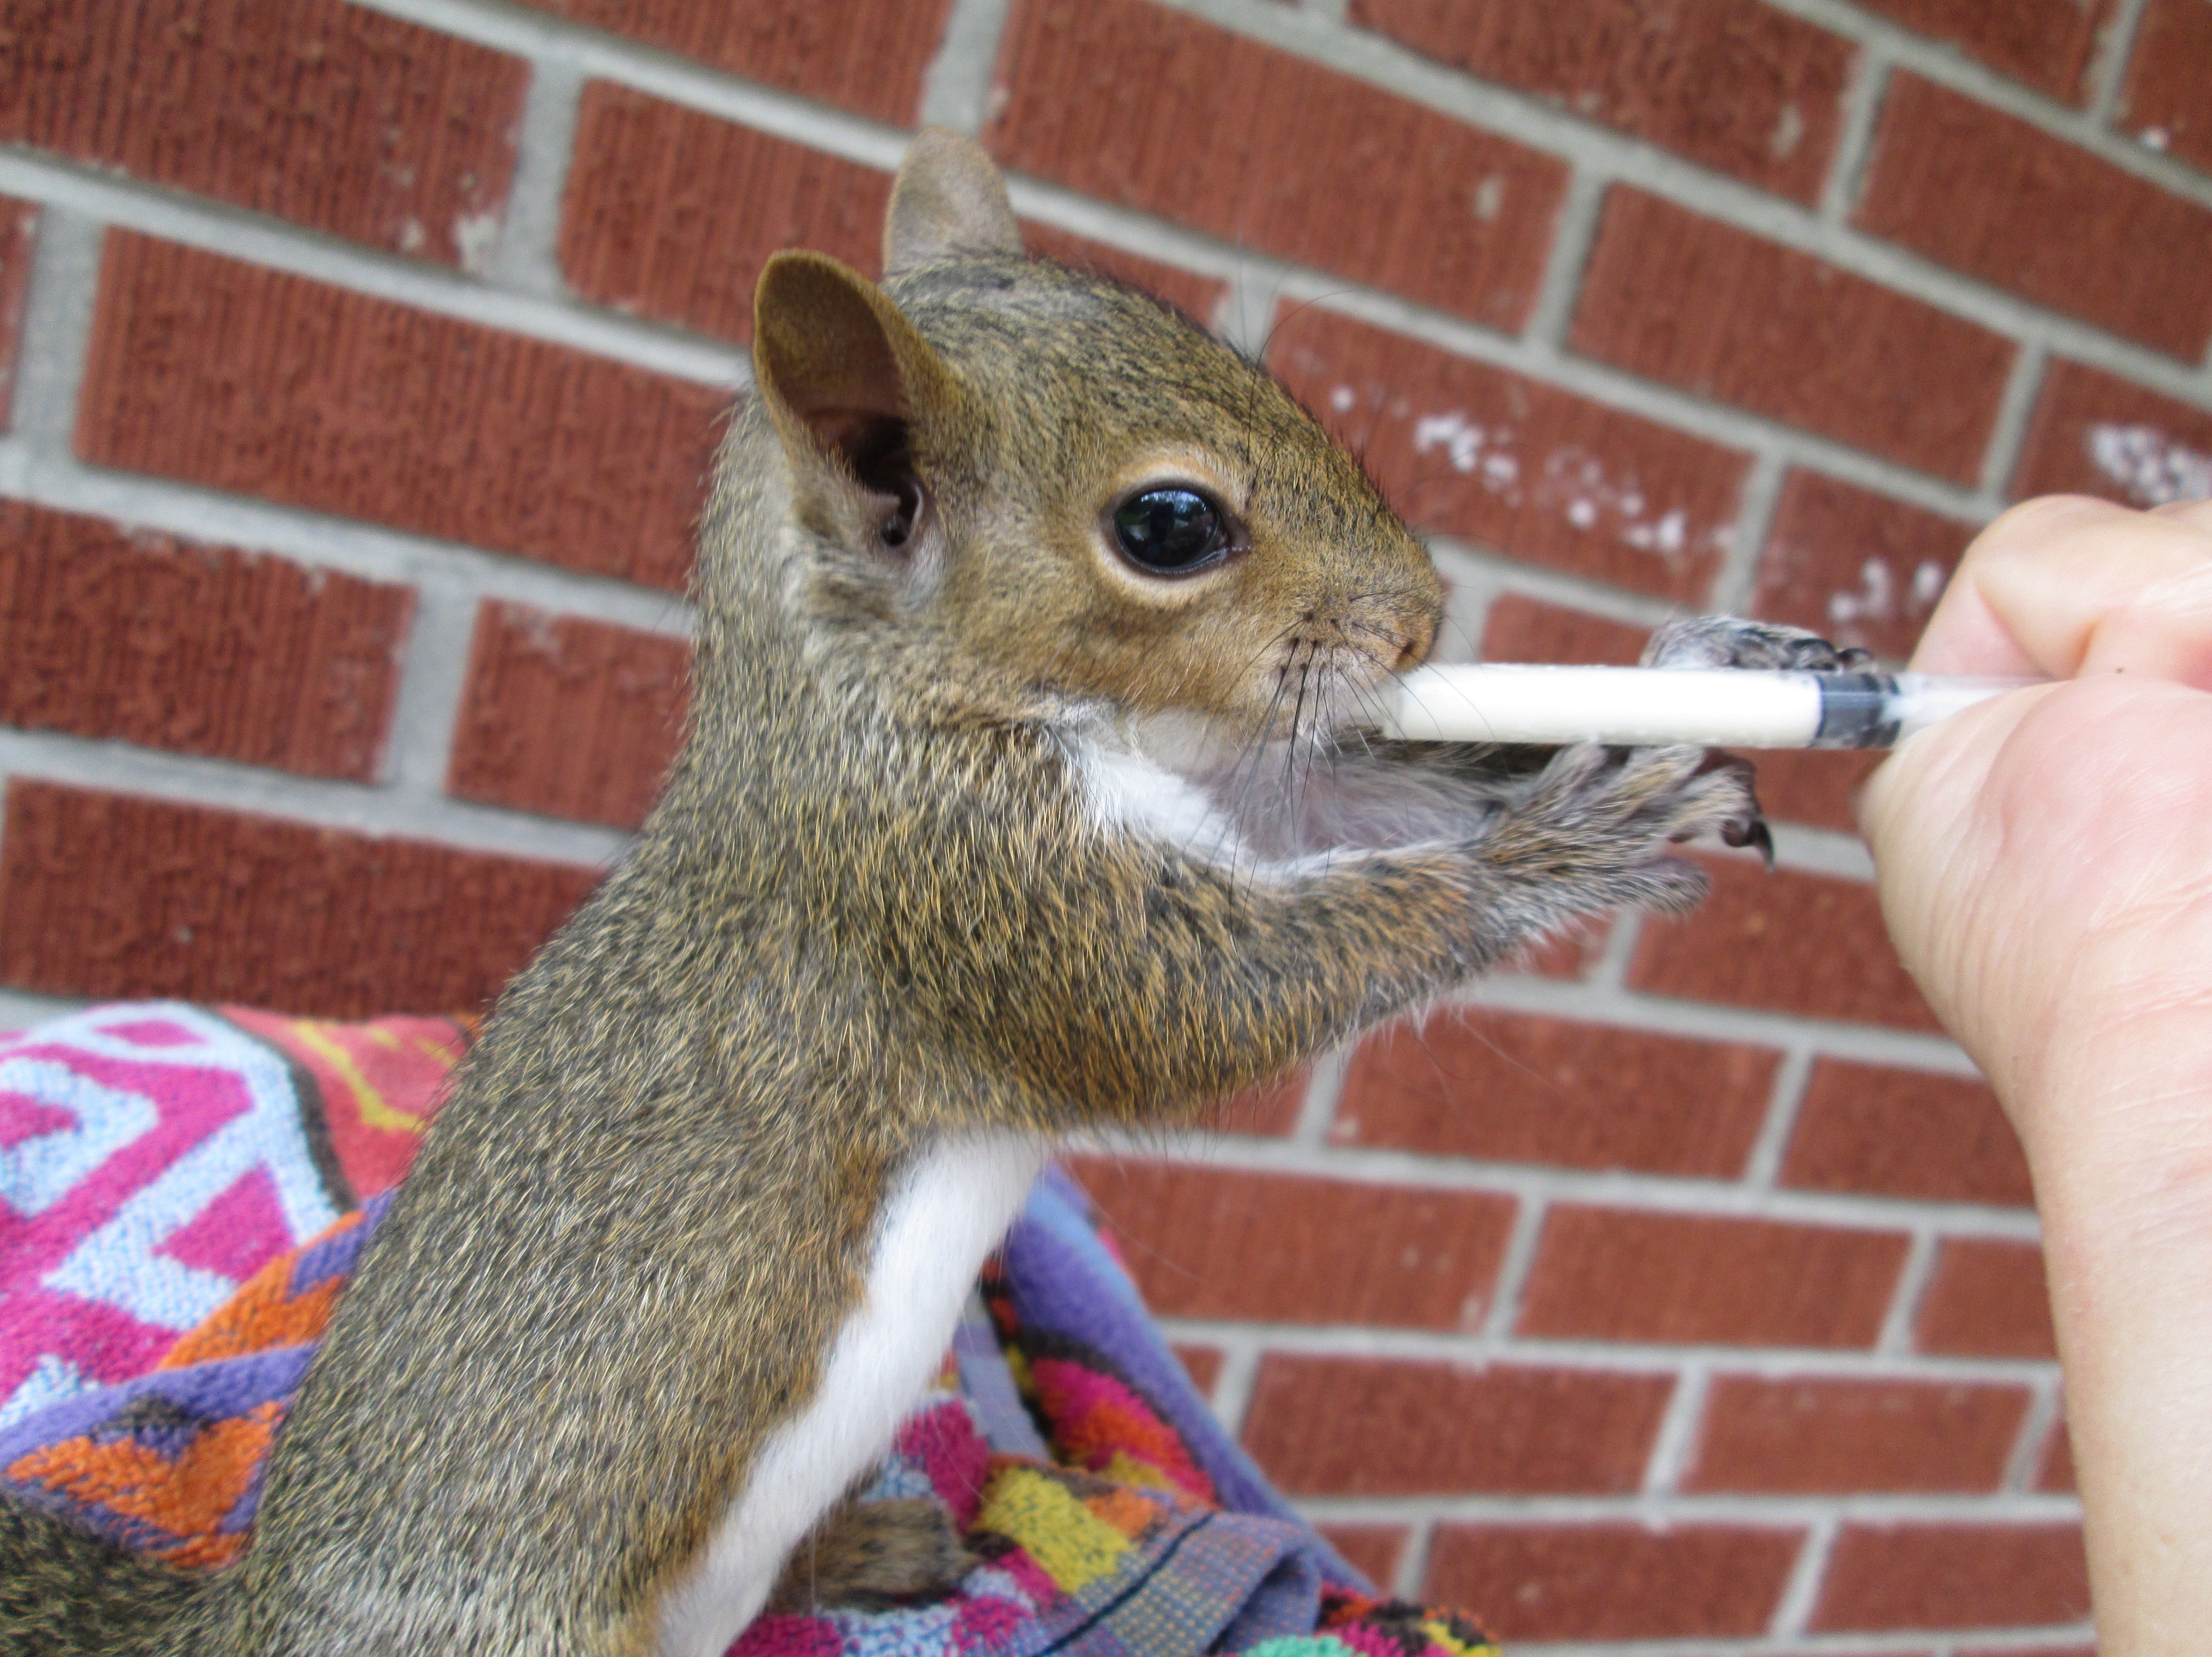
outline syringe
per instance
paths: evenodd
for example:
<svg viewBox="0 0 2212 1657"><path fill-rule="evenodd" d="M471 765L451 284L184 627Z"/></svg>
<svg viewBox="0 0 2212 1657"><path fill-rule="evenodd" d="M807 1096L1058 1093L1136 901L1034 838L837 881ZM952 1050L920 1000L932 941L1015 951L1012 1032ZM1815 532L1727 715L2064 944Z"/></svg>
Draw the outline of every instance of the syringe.
<svg viewBox="0 0 2212 1657"><path fill-rule="evenodd" d="M1886 748L1978 701L2044 681L1876 672L1477 665L1425 666L1410 671L1382 691L1393 698L1382 721L1384 734L1409 740L1553 745L1586 740L1613 744L1770 748Z"/></svg>

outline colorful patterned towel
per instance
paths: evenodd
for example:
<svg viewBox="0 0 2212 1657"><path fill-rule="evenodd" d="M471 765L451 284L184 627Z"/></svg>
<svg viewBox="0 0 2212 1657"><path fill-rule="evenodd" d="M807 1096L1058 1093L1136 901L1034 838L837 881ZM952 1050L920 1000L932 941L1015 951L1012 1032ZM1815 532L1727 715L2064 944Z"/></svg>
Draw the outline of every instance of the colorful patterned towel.
<svg viewBox="0 0 2212 1657"><path fill-rule="evenodd" d="M0 1041L0 1490L186 1568L225 1565L249 1545L263 1460L362 1246L378 1223L471 1029L460 1022L404 1017L348 1025L164 1004L100 1008ZM1475 1626L1452 1614L1382 1600L1284 1503L1192 1390L1074 1186L1048 1172L990 1268L937 1388L908 1416L868 1496L944 1501L980 1563L947 1599L887 1611L763 1616L732 1646L731 1657L1181 1657L1211 1649L1282 1657L1472 1657L1495 1650Z"/></svg>

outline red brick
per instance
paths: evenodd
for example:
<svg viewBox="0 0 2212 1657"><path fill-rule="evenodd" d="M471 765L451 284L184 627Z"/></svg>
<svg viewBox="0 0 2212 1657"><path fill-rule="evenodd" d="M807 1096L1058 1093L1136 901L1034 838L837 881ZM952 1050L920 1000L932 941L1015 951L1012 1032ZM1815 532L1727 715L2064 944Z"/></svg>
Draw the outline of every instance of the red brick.
<svg viewBox="0 0 2212 1657"><path fill-rule="evenodd" d="M1410 1533L1408 1527L1401 1525L1320 1524L1315 1528L1345 1559L1387 1593L1394 1579Z"/></svg>
<svg viewBox="0 0 2212 1657"><path fill-rule="evenodd" d="M1783 1184L1822 1190L1869 1193L1923 1200L1972 1202L2027 1206L2033 1202L2028 1171L2018 1139L1988 1085L1976 1078L1868 1065L1824 1057L1814 1065L1783 1168Z"/></svg>
<svg viewBox="0 0 2212 1657"><path fill-rule="evenodd" d="M2051 1358L2057 1355L2042 1251L2037 1243L1986 1239L1950 1238L1944 1241L1920 1308L1915 1340L1923 1351L1979 1357Z"/></svg>
<svg viewBox="0 0 2212 1657"><path fill-rule="evenodd" d="M272 215L349 240L454 265L480 266L495 245L515 158L515 136L530 72L524 60L340 0L127 0L107 5L47 0L9 8L9 46L18 72L0 76L0 137Z"/></svg>
<svg viewBox="0 0 2212 1657"><path fill-rule="evenodd" d="M1854 803L1861 786L1887 756L1880 751L1765 750L1747 752L1756 768L1755 786L1763 810L1770 819L1856 833Z"/></svg>
<svg viewBox="0 0 2212 1657"><path fill-rule="evenodd" d="M1691 1491L1826 1495L1843 1492L1996 1491L2030 1399L2026 1388L1832 1378L1788 1380L1723 1375L1714 1380L1708 1395L1698 1447L1682 1487Z"/></svg>
<svg viewBox="0 0 2212 1657"><path fill-rule="evenodd" d="M1755 583L1750 613L1812 629L1843 645L1862 647L1896 662L1906 659L1977 525L1922 509L1816 473L1794 468L1789 473Z"/></svg>
<svg viewBox="0 0 2212 1657"><path fill-rule="evenodd" d="M2087 1567L2078 1525L1845 1525L1835 1545L1811 1624L1813 1631L2053 1625L2081 1620L2090 1611Z"/></svg>
<svg viewBox="0 0 2212 1657"><path fill-rule="evenodd" d="M679 591L690 562L690 531L724 392L123 231L109 231L75 440L82 459L245 494Z"/></svg>
<svg viewBox="0 0 2212 1657"><path fill-rule="evenodd" d="M2034 1488L2040 1491L2072 1494L2078 1490L2075 1462L2070 1446L2070 1436L2063 1420L2054 1423L2039 1459Z"/></svg>
<svg viewBox="0 0 2212 1657"><path fill-rule="evenodd" d="M2086 493L2142 507L2212 497L2212 410L2184 404L2096 369L2062 360L2051 363L2037 403L2012 488L2016 498L2054 493Z"/></svg>
<svg viewBox="0 0 2212 1657"><path fill-rule="evenodd" d="M2204 88L2212 84L2212 11L2200 0L2149 0L2138 27L2128 76L2121 94L2117 118L2120 127L2148 146L2212 172L2212 107L2209 107Z"/></svg>
<svg viewBox="0 0 2212 1657"><path fill-rule="evenodd" d="M1676 1344L1832 1347L1869 1347L1878 1334L1907 1249L1901 1234L1799 1225L1771 1221L1629 1211L1560 1204L1549 1210L1522 1308L1517 1332L1528 1336Z"/></svg>
<svg viewBox="0 0 2212 1657"><path fill-rule="evenodd" d="M0 721L360 782L374 780L386 736L413 598L411 590L125 529L104 520L0 502Z"/></svg>
<svg viewBox="0 0 2212 1657"><path fill-rule="evenodd" d="M1570 334L1573 349L1701 396L1712 397L1960 483L1975 481L2016 348L2000 336L1799 252L1776 245L1638 191L1617 185L1609 191Z"/></svg>
<svg viewBox="0 0 2212 1657"><path fill-rule="evenodd" d="M520 0L522 3L764 83L897 125L912 125L918 112L923 76L942 39L951 0L746 0L741 4L699 4L696 0Z"/></svg>
<svg viewBox="0 0 2212 1657"><path fill-rule="evenodd" d="M1954 1657L2097 1657L2097 1648L2093 1644L2073 1645L2008 1646L1999 1648L1960 1646L1954 1648Z"/></svg>
<svg viewBox="0 0 2212 1657"><path fill-rule="evenodd" d="M1244 1427L1244 1442L1279 1488L1292 1495L1390 1496L1456 1493L1623 1493L1637 1490L1673 1382L1668 1376L1498 1365L1474 1368L1447 1363L1275 1354L1262 1359Z"/></svg>
<svg viewBox="0 0 2212 1657"><path fill-rule="evenodd" d="M1245 1090L1209 1108L1199 1125L1210 1132L1273 1138L1288 1137L1297 1126L1308 1091L1311 1073L1303 1068L1278 1081Z"/></svg>
<svg viewBox="0 0 2212 1657"><path fill-rule="evenodd" d="M1218 278L1204 276L1052 226L1025 219L1020 223L1024 246L1032 256L1048 258L1134 286L1176 307L1201 326L1208 326L1229 287Z"/></svg>
<svg viewBox="0 0 2212 1657"><path fill-rule="evenodd" d="M781 247L807 246L829 253L872 276L878 274L882 228L892 180L889 173L609 83L593 81L585 88L563 202L558 255L564 276L583 299L736 340L750 340L752 296L761 266Z"/></svg>
<svg viewBox="0 0 2212 1657"><path fill-rule="evenodd" d="M1173 1354L1186 1370L1194 1387L1202 1394L1211 1394L1224 1360L1224 1353L1218 1348L1176 1343L1170 1345Z"/></svg>
<svg viewBox="0 0 2212 1657"><path fill-rule="evenodd" d="M643 822L680 743L688 695L690 648L681 639L507 603L490 602L480 606L449 767L447 792L456 797L526 811L629 828Z"/></svg>
<svg viewBox="0 0 2212 1657"><path fill-rule="evenodd" d="M2212 339L2212 210L2119 168L2027 122L1901 71L1888 92L1855 224L1928 258L2047 307L2194 363Z"/></svg>
<svg viewBox="0 0 2212 1657"><path fill-rule="evenodd" d="M1489 609L1480 649L1480 659L1486 661L1634 665L1649 636L1649 629L1508 592L1493 600Z"/></svg>
<svg viewBox="0 0 2212 1657"><path fill-rule="evenodd" d="M1432 1602L1470 1605L1496 1635L1508 1641L1650 1639L1761 1635L1766 1631L1804 1538L1802 1531L1736 1526L1689 1526L1657 1529L1633 1524L1508 1525L1446 1523L1437 1527L1422 1597Z"/></svg>
<svg viewBox="0 0 2212 1657"><path fill-rule="evenodd" d="M1883 928L1874 888L1858 881L1786 869L1768 871L1745 859L1700 859L1712 879L1713 894L1702 907L1683 920L1647 921L1630 968L1629 985L1640 992L1811 1016L1931 1030L1941 1028L1899 960Z"/></svg>
<svg viewBox="0 0 2212 1657"><path fill-rule="evenodd" d="M480 1009L592 889L600 871L17 779L9 782L0 842L0 984L36 992L95 998L181 997L338 1017Z"/></svg>
<svg viewBox="0 0 2212 1657"><path fill-rule="evenodd" d="M1733 530L1748 457L1504 369L1449 355L1411 338L1309 307L1280 308L1268 351L1268 365L1363 460L1409 521L1528 561L1692 605L1706 603L1715 568Z"/></svg>
<svg viewBox="0 0 2212 1657"><path fill-rule="evenodd" d="M38 225L38 209L31 203L0 195L0 430L9 425L20 334Z"/></svg>
<svg viewBox="0 0 2212 1657"><path fill-rule="evenodd" d="M1513 1199L1486 1193L1443 1192L1160 1162L1087 1156L1070 1157L1065 1165L1088 1189L1118 1238L1148 1306L1161 1316L1243 1319L1296 1324L1339 1323L1449 1330L1475 1327L1486 1311L1516 1211Z"/></svg>
<svg viewBox="0 0 2212 1657"><path fill-rule="evenodd" d="M1854 49L1835 35L1752 0L1559 0L1540 6L1498 0L1352 0L1350 21L1387 34L1427 57L1531 94L1760 187L1809 203L1818 196L1833 149L1841 93L1852 68Z"/></svg>
<svg viewBox="0 0 2212 1657"><path fill-rule="evenodd" d="M1421 1026L1395 1025L1369 1039L1354 1054L1329 1138L1333 1143L1388 1146L1438 1155L1724 1179L1740 1176L1765 1114L1780 1055L1771 1050L1598 1026L1553 1017L1459 1008L1437 1013Z"/></svg>
<svg viewBox="0 0 2212 1657"><path fill-rule="evenodd" d="M2086 75L2115 0L2008 0L1994 6L1986 0L1859 0L1862 5L1920 33L1956 46L2000 72L2066 100L2079 103L2087 96Z"/></svg>
<svg viewBox="0 0 2212 1657"><path fill-rule="evenodd" d="M986 142L1005 164L1119 205L1161 215L1197 229L1504 329L1519 329L1534 307L1568 171L1565 163L1322 66L1145 0L1016 0L998 68Z"/></svg>

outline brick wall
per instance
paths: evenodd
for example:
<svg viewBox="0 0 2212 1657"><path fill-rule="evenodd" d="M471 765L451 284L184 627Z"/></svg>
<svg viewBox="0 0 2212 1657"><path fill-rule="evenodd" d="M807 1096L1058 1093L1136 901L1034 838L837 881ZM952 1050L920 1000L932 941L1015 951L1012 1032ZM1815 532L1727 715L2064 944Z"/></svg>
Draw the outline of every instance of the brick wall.
<svg viewBox="0 0 2212 1657"><path fill-rule="evenodd" d="M11 8L0 41L0 1015L13 1022L82 997L178 992L345 1013L479 1001L579 900L641 814L684 707L688 530L716 421L744 380L746 294L768 252L801 241L870 265L890 167L921 118L977 130L1007 164L1034 244L1150 282L1267 361L1354 444L1432 541L1453 588L1447 655L1623 659L1670 612L1744 607L1904 654L1973 527L2020 495L2063 488L2144 504L2212 492L2212 0L52 0ZM1715 858L1716 901L1688 922L1601 926L1186 1135L1079 1159L1214 1405L1288 1490L1387 1583L1470 1603L1515 1641L1559 1649L1908 1655L2087 1649L2083 1565L2026 1169L1997 1111L1887 950L1847 812L1860 762L1817 755L1766 762L1781 870Z"/></svg>

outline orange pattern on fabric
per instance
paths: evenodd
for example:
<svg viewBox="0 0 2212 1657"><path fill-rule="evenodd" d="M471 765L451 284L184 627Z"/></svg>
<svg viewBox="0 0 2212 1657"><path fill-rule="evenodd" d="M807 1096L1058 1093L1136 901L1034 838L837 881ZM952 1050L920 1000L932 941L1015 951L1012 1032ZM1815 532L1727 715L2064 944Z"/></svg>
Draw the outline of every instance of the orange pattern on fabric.
<svg viewBox="0 0 2212 1657"><path fill-rule="evenodd" d="M345 1284L344 1278L329 1278L295 1297L289 1293L298 1251L277 1257L256 1272L204 1322L185 1334L154 1367L164 1370L319 1339ZM319 1241L358 1223L362 1216L356 1210L312 1241Z"/></svg>
<svg viewBox="0 0 2212 1657"><path fill-rule="evenodd" d="M1162 1507L1132 1490L1119 1489L1085 1498L1084 1505L1092 1514L1133 1539L1143 1536L1161 1516Z"/></svg>
<svg viewBox="0 0 2212 1657"><path fill-rule="evenodd" d="M271 1444L283 1407L273 1401L258 1406L243 1417L210 1423L173 1461L126 1435L106 1444L81 1437L27 1454L8 1466L7 1475L155 1526L182 1541L152 1550L156 1557L183 1566L210 1566L225 1563L244 1546L245 1538L218 1535L217 1527L236 1506Z"/></svg>

